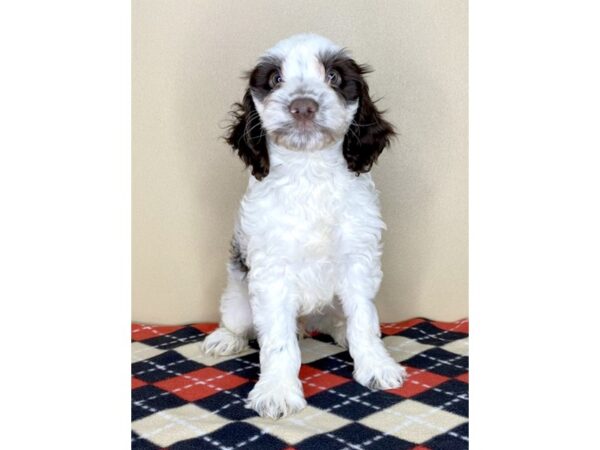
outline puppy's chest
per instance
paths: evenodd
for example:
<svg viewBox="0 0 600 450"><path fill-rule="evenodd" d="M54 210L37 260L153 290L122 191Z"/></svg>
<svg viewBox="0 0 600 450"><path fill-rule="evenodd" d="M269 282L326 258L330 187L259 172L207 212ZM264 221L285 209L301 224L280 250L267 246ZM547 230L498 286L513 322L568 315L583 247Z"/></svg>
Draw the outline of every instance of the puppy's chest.
<svg viewBox="0 0 600 450"><path fill-rule="evenodd" d="M287 252L302 258L320 258L331 256L334 251L344 213L344 205L343 201L345 186L334 177L316 179L307 178L283 180L273 179L271 185L248 197L248 204L244 211L250 215L261 216L247 222L256 225L246 230L250 236L262 237L265 244L273 246L283 246Z"/></svg>

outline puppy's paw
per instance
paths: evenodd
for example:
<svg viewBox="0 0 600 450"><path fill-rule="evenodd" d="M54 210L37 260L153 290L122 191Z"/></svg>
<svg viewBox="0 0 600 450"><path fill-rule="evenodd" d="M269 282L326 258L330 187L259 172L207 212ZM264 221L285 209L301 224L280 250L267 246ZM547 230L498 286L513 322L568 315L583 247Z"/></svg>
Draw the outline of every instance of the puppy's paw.
<svg viewBox="0 0 600 450"><path fill-rule="evenodd" d="M407 376L406 369L390 358L383 361L370 361L370 364L365 364L355 368L354 377L357 382L366 387L373 389L383 390L401 387Z"/></svg>
<svg viewBox="0 0 600 450"><path fill-rule="evenodd" d="M343 326L341 327L337 327L332 331L331 336L334 340L337 345L343 348L348 348L348 344L346 334L346 328L347 327Z"/></svg>
<svg viewBox="0 0 600 450"><path fill-rule="evenodd" d="M245 338L235 334L227 329L222 327L217 329L205 338L201 345L205 354L215 357L229 355L237 354L248 349L248 342Z"/></svg>
<svg viewBox="0 0 600 450"><path fill-rule="evenodd" d="M300 380L295 380L291 383L271 382L267 382L259 380L248 396L246 407L254 410L261 416L266 418L277 419L296 413L305 408L307 404L304 398Z"/></svg>

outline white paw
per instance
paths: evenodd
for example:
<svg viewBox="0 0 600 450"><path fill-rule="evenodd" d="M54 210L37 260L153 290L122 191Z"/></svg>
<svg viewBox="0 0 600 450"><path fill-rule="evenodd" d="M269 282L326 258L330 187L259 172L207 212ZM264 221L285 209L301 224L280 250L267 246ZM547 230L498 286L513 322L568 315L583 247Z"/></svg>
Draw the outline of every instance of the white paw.
<svg viewBox="0 0 600 450"><path fill-rule="evenodd" d="M344 348L348 348L348 346L346 334L346 327L345 326L341 327L335 327L331 335L337 345Z"/></svg>
<svg viewBox="0 0 600 450"><path fill-rule="evenodd" d="M248 344L247 339L233 333L227 329L221 327L216 330L205 338L201 345L205 354L215 357L236 354L248 349Z"/></svg>
<svg viewBox="0 0 600 450"><path fill-rule="evenodd" d="M369 361L371 364L363 364L355 368L354 375L355 380L362 385L374 389L386 390L401 387L407 376L406 369L390 358L383 361Z"/></svg>
<svg viewBox="0 0 600 450"><path fill-rule="evenodd" d="M303 395L301 384L299 380L295 380L291 383L267 382L259 380L248 396L246 407L252 409L257 412L260 416L275 419L281 418L298 412L305 408L307 403Z"/></svg>

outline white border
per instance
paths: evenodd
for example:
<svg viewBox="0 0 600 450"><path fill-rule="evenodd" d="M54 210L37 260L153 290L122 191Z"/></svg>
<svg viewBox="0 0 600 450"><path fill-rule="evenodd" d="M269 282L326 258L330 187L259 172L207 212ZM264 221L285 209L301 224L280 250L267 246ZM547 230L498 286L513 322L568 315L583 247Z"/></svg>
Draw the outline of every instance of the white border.
<svg viewBox="0 0 600 450"><path fill-rule="evenodd" d="M129 448L130 435L130 326L130 3L116 0L97 2L65 1L13 2L2 6L0 14L0 40L2 60L0 103L0 192L3 215L0 234L2 321L1 387L4 416L0 444L4 448L29 448L94 449Z"/></svg>
<svg viewBox="0 0 600 450"><path fill-rule="evenodd" d="M0 440L6 448L46 448L55 444L65 449L126 448L129 444L130 192L130 3L116 0L92 3L69 1L13 3L0 12L0 40L3 69L0 75L0 190L2 210L0 245L2 319L2 407L8 417ZM599 237L599 124L598 9L596 2L507 1L471 3L470 237L472 353L471 402L471 449L588 447L598 440L594 406L598 403L597 325Z"/></svg>
<svg viewBox="0 0 600 450"><path fill-rule="evenodd" d="M520 1L497 2L472 2L470 9L470 223L471 413L470 428L472 449L553 448L591 448L599 439L594 407L597 403L598 343L599 261L600 150L599 35L597 2Z"/></svg>

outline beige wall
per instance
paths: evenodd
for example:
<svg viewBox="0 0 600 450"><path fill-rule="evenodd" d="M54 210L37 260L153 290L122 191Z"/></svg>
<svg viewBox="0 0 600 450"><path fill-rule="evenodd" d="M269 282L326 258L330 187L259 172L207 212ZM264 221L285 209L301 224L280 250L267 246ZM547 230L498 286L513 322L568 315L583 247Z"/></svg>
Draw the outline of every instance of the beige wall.
<svg viewBox="0 0 600 450"><path fill-rule="evenodd" d="M219 138L232 102L240 100L245 86L240 72L251 68L260 53L284 37L300 32L317 32L352 50L357 61L370 63L376 71L368 77L373 95L384 96L380 103L400 133L400 139L381 158L373 173L381 193L383 214L389 230L384 234L383 283L377 301L383 322L418 316L447 320L466 316L468 279L467 226L467 4L465 0L360 1L331 0L327 1L133 0L133 320L154 323L176 323L217 320L218 300L225 283L225 266L235 213L248 179L241 164Z"/></svg>

